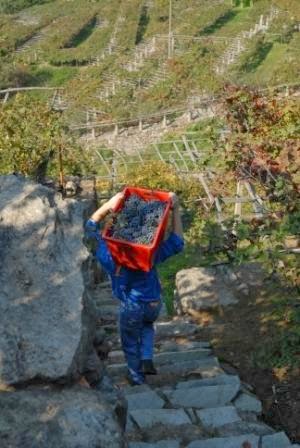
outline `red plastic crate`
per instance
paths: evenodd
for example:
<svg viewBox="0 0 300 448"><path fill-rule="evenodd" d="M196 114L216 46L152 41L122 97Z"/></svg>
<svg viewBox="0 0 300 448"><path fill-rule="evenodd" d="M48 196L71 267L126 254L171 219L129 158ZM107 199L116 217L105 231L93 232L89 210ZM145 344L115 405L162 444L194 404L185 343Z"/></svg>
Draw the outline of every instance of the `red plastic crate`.
<svg viewBox="0 0 300 448"><path fill-rule="evenodd" d="M156 200L167 202L166 208L151 245L145 245L129 242L111 237L111 228L107 226L104 230L102 235L108 246L114 260L118 265L125 266L132 269L146 271L146 272L150 271L153 265L154 256L159 245L163 238L167 226L169 213L171 206L171 200L168 192L135 187L126 187L123 192L125 197L120 201L115 210L117 212L122 209L124 202L130 195L135 194L147 201Z"/></svg>

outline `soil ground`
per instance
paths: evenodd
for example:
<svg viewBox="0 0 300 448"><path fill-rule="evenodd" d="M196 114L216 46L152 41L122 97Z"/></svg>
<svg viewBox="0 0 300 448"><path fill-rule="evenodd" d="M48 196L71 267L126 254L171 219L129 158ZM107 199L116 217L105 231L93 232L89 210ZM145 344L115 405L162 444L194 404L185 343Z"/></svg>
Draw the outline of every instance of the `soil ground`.
<svg viewBox="0 0 300 448"><path fill-rule="evenodd" d="M277 361L274 343L287 325L287 316L291 295L273 282L265 282L261 289L252 289L248 296L240 297L239 303L232 307L223 309L216 315L205 313L198 317L204 327L200 334L201 339L211 341L217 357L222 361L225 370L238 373L242 380L253 387L253 392L259 397L263 404L263 415L264 421L279 430L284 430L292 441L300 443L300 369L297 365L297 359L293 358L294 367L291 367L291 358L287 358L286 363ZM276 308L280 310L276 314Z"/></svg>

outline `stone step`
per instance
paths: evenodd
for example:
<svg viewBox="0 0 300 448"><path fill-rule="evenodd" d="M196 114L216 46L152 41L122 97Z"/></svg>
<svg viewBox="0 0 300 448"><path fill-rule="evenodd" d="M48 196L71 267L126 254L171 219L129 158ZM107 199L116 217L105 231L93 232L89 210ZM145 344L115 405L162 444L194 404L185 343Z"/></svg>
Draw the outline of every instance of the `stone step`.
<svg viewBox="0 0 300 448"><path fill-rule="evenodd" d="M213 385L198 387L194 387L187 389L178 389L165 393L171 405L175 407L197 408L197 409L218 407L226 405L230 403L235 398L238 393L240 388L240 384L221 384L217 385Z"/></svg>
<svg viewBox="0 0 300 448"><path fill-rule="evenodd" d="M98 307L97 312L97 316L102 317L102 316L113 319L117 317L119 313L119 306L116 302L115 304L102 304Z"/></svg>
<svg viewBox="0 0 300 448"><path fill-rule="evenodd" d="M161 409L165 406L165 401L154 391L150 389L150 390L135 392L137 393L124 393L126 399L128 403L128 411L131 411L141 409Z"/></svg>
<svg viewBox="0 0 300 448"><path fill-rule="evenodd" d="M217 375L211 378L205 378L180 382L176 384L176 389L188 389L196 387L213 386L228 384L234 384L238 386L240 389L241 385L240 380L238 376L234 375L222 374Z"/></svg>
<svg viewBox="0 0 300 448"><path fill-rule="evenodd" d="M156 324L156 340L160 340L168 338L177 337L186 337L191 336L197 333L201 329L198 325L191 323L187 321L177 320L165 322L160 322Z"/></svg>
<svg viewBox="0 0 300 448"><path fill-rule="evenodd" d="M194 441L188 444L186 448L239 448L243 447L259 448L259 444L260 438L252 433L243 435L223 438L214 438ZM275 446L271 447L275 448Z"/></svg>
<svg viewBox="0 0 300 448"><path fill-rule="evenodd" d="M129 414L130 416L139 428L142 429L150 428L156 425L176 426L183 425L191 423L190 419L187 414L183 409L145 409L141 412L140 410L130 411Z"/></svg>
<svg viewBox="0 0 300 448"><path fill-rule="evenodd" d="M200 349L172 352L162 352L154 354L154 361L156 365L162 366L162 365L188 361L201 359L211 355L212 353L211 349L204 349L200 348ZM121 351L115 352L110 352L109 359L113 365L113 363L119 363L120 359L124 361L124 357Z"/></svg>
<svg viewBox="0 0 300 448"><path fill-rule="evenodd" d="M94 292L92 293L94 300L94 301L97 307L108 306L114 306L114 305L118 306L119 304L119 303L118 299L112 297L112 295L107 293L103 294L104 295L97 293L99 292Z"/></svg>
<svg viewBox="0 0 300 448"><path fill-rule="evenodd" d="M261 442L261 448L286 448L291 446L291 443L288 438L284 432L280 432L270 435L263 436Z"/></svg>
<svg viewBox="0 0 300 448"><path fill-rule="evenodd" d="M129 443L129 444L128 448L180 448L180 442L177 440L163 440L158 442L152 443L139 442L135 442Z"/></svg>
<svg viewBox="0 0 300 448"><path fill-rule="evenodd" d="M243 392L238 396L234 402L234 404L239 411L252 412L257 414L261 414L262 410L262 405L259 399L258 400L255 396L248 393Z"/></svg>
<svg viewBox="0 0 300 448"><path fill-rule="evenodd" d="M202 374L204 378L214 376L219 373L223 373L224 373L219 364L218 359L212 356L208 356L202 359L192 360L179 363L176 363L165 365L160 366L160 372L161 374L170 372L176 374L181 375L188 374L193 375ZM207 371L207 374L203 373ZM215 374L214 372L219 372Z"/></svg>
<svg viewBox="0 0 300 448"><path fill-rule="evenodd" d="M183 341L177 342L179 341L173 341L165 340L167 341L162 341L159 343L159 347L155 350L162 352L160 351L180 351L197 349L204 348L202 349L207 349L211 348L211 344L209 342L201 341L193 341L189 340Z"/></svg>
<svg viewBox="0 0 300 448"><path fill-rule="evenodd" d="M159 375L157 375L158 382L164 375L179 376L183 376L188 374L192 372L196 374L204 375L205 377L214 376L220 373L224 373L220 367L218 361L215 357L209 356L204 357L206 358L170 364L166 364L159 367ZM118 377L125 375L127 371L127 365L124 363L120 364L112 364L107 366L107 370L109 374ZM151 384L152 381L156 382L156 376L150 377L149 375L148 380Z"/></svg>
<svg viewBox="0 0 300 448"><path fill-rule="evenodd" d="M205 429L209 431L209 430L213 431L218 428L222 426L242 421L238 414L236 408L233 406L221 406L219 407L214 407L206 409L197 410L196 414L200 422Z"/></svg>
<svg viewBox="0 0 300 448"><path fill-rule="evenodd" d="M173 341L166 341L166 343L162 344L158 347L153 348L155 354L167 352L176 352L174 353L180 352L187 351L195 349L210 349L210 344L206 342L200 342L196 341L186 342L179 344ZM124 354L122 350L115 350L110 352L108 359L113 363L122 363L125 361Z"/></svg>
<svg viewBox="0 0 300 448"><path fill-rule="evenodd" d="M221 437L236 436L245 434L249 433L254 434L258 436L263 436L273 434L275 431L263 422L255 422L245 421L241 420L233 423L226 424L215 429L215 432L217 436Z"/></svg>

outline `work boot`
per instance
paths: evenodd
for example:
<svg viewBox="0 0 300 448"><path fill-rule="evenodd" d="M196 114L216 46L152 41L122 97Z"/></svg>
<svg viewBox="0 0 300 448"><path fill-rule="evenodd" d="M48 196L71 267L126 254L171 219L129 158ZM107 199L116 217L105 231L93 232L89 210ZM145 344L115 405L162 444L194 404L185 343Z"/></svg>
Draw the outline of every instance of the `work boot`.
<svg viewBox="0 0 300 448"><path fill-rule="evenodd" d="M149 360L142 360L142 369L144 374L147 375L156 375L157 373L157 371L153 364L153 362L150 358Z"/></svg>

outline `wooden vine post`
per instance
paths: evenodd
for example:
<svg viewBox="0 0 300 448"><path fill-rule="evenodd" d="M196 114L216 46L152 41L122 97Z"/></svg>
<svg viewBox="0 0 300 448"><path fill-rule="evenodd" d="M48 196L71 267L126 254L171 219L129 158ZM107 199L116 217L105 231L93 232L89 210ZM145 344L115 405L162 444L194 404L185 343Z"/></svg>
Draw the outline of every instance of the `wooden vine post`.
<svg viewBox="0 0 300 448"><path fill-rule="evenodd" d="M59 185L62 190L64 189L65 182L64 181L64 177L63 160L63 152L62 143L59 144L58 153L59 171Z"/></svg>

